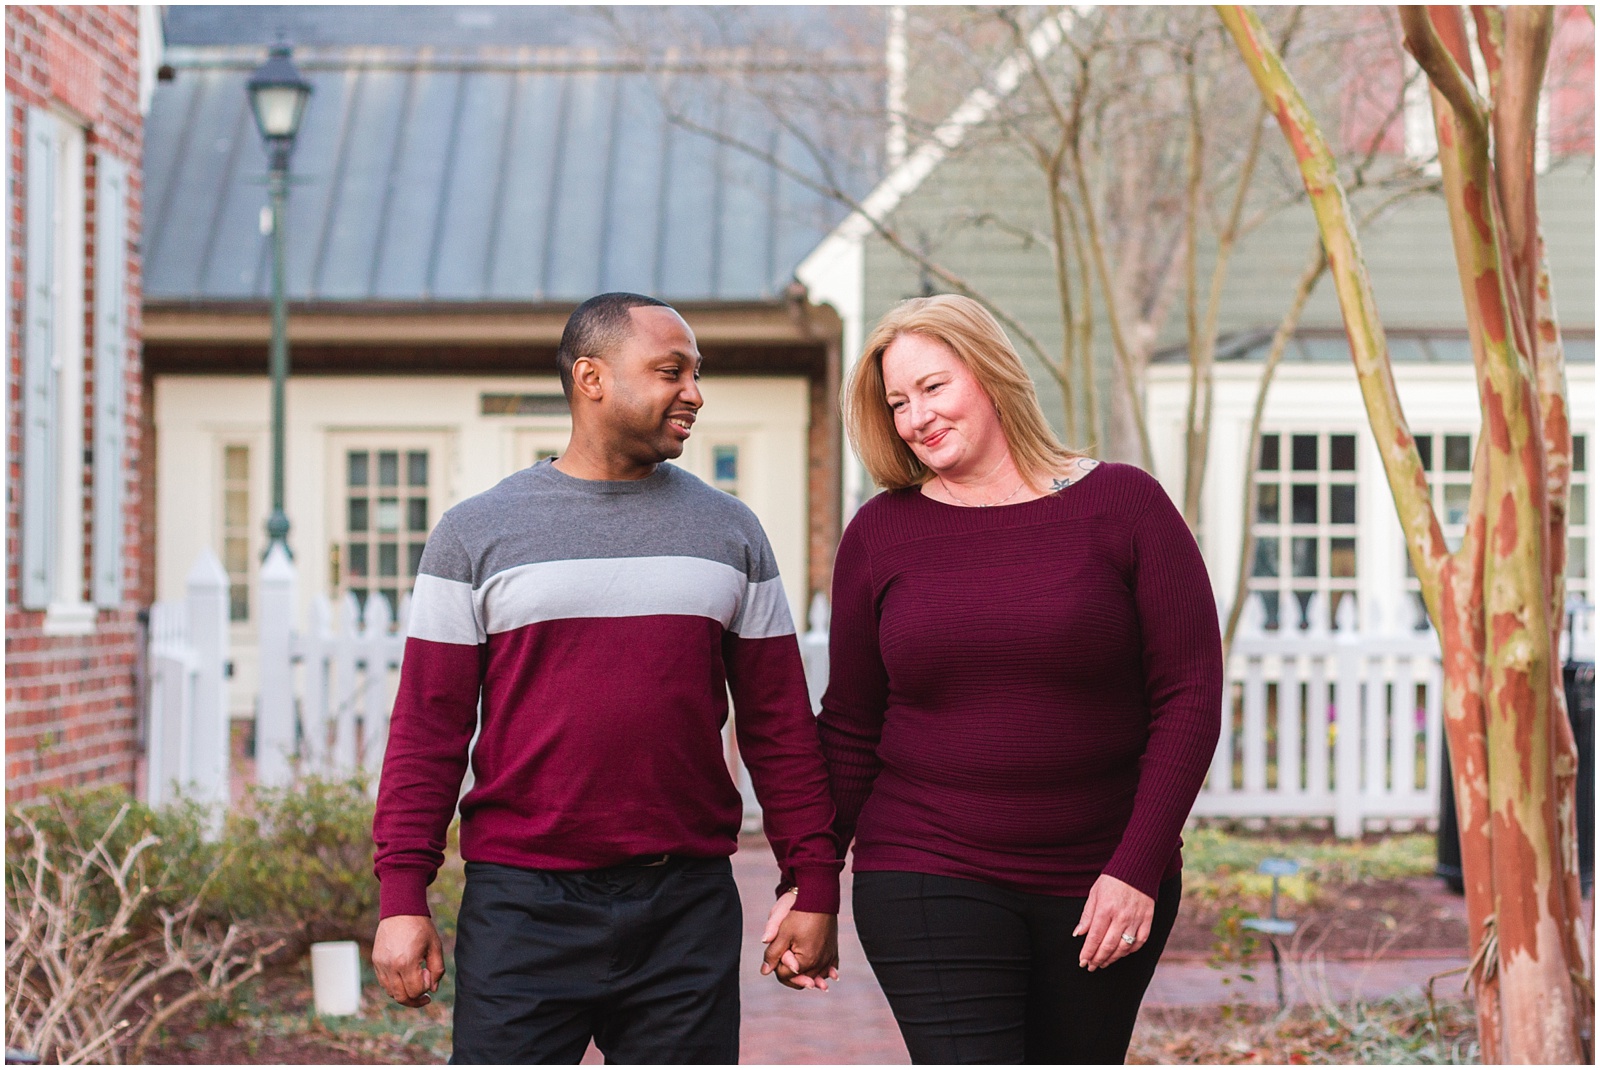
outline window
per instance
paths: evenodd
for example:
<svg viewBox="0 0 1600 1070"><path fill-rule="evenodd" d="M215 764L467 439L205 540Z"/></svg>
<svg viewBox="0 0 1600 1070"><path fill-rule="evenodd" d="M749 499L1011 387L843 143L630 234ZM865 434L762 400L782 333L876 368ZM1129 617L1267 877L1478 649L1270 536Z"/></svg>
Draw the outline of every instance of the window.
<svg viewBox="0 0 1600 1070"><path fill-rule="evenodd" d="M336 551L333 573L335 587L344 586L364 606L374 592L386 598L393 620L401 594L411 591L431 525L436 518L431 482L435 465L428 448L346 448L343 452L344 486L342 526L345 534Z"/></svg>
<svg viewBox="0 0 1600 1070"><path fill-rule="evenodd" d="M1408 79L1404 95L1404 138L1407 157L1415 163L1421 163L1426 174L1436 176L1441 173L1438 160L1437 131L1434 119L1429 80L1409 54L1404 57L1404 72ZM1548 171L1551 155L1549 102L1546 94L1540 94L1535 120L1535 170L1539 175ZM1478 46L1475 20L1467 18L1464 25L1469 39L1474 81L1480 94L1487 100L1489 93L1489 77Z"/></svg>
<svg viewBox="0 0 1600 1070"><path fill-rule="evenodd" d="M1467 433L1418 434L1416 441L1447 547L1453 552L1460 546L1465 530L1470 499L1475 437ZM1568 522L1567 586L1569 594L1589 599L1591 589L1588 574L1588 499L1587 440L1585 434L1574 435ZM1420 630L1429 626L1418 582L1408 554L1405 559L1407 584L1415 609L1415 626Z"/></svg>
<svg viewBox="0 0 1600 1070"><path fill-rule="evenodd" d="M1342 599L1354 596L1358 568L1356 435L1318 432L1314 433L1271 433L1262 435L1257 477L1257 506L1253 524L1255 548L1248 588L1261 597L1267 629L1309 626L1307 615L1313 595L1321 594L1332 624Z"/></svg>
<svg viewBox="0 0 1600 1070"><path fill-rule="evenodd" d="M222 530L223 564L229 583L229 619L233 622L249 621L249 594L251 582L251 517L249 488L250 450L246 445L226 445L223 450L222 495Z"/></svg>
<svg viewBox="0 0 1600 1070"><path fill-rule="evenodd" d="M1567 587L1569 596L1577 595L1593 603L1591 579L1588 573L1589 529L1588 496L1587 437L1581 434L1573 435L1573 455L1568 515L1567 568Z"/></svg>
<svg viewBox="0 0 1600 1070"><path fill-rule="evenodd" d="M739 446L732 444L716 444L711 447L712 465L712 484L718 489L737 497L739 496Z"/></svg>
<svg viewBox="0 0 1600 1070"><path fill-rule="evenodd" d="M1416 445L1428 480L1435 512L1439 519L1448 549L1453 551L1459 547L1465 531L1470 495L1475 440L1470 433L1425 433L1416 435ZM1414 606L1414 625L1419 631L1430 626L1414 569L1408 553L1403 550L1407 588Z"/></svg>
<svg viewBox="0 0 1600 1070"><path fill-rule="evenodd" d="M86 235L85 130L42 109L29 109L27 133L25 341L23 384L24 432L23 444L21 596L25 607L46 610L45 632L59 634L86 634L94 630L94 609L85 599L84 569L85 405L85 319Z"/></svg>

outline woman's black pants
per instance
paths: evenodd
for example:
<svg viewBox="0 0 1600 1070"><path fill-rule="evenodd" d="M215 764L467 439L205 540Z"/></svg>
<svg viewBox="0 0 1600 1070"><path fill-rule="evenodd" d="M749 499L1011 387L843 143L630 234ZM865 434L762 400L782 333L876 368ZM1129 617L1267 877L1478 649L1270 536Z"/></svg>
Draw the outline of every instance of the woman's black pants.
<svg viewBox="0 0 1600 1070"><path fill-rule="evenodd" d="M913 1063L1123 1063L1142 999L1177 915L1182 878L1174 875L1160 886L1149 939L1141 949L1091 974L1078 963L1084 936L1072 936L1086 899L1020 893L978 881L904 872L862 872L854 875L854 918L863 947L897 1020Z"/></svg>

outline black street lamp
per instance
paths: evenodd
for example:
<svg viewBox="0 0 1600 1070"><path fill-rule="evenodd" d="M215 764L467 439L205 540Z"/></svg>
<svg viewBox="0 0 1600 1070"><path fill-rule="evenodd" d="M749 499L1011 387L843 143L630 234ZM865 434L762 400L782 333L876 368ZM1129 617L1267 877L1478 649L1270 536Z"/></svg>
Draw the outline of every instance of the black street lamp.
<svg viewBox="0 0 1600 1070"><path fill-rule="evenodd" d="M273 250L270 370L272 381L272 513L267 524L268 552L274 543L282 543L286 551L289 522L284 509L284 424L285 386L289 363L285 290L286 238L285 231L289 160L312 88L292 63L290 46L282 43L273 47L266 62L254 72L247 85L251 108L269 156L269 194Z"/></svg>

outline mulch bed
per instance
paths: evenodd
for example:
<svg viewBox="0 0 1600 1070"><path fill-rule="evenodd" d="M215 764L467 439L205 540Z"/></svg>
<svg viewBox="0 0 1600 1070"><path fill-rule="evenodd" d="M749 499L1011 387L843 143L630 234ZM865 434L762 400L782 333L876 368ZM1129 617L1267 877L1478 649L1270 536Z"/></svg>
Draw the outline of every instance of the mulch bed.
<svg viewBox="0 0 1600 1070"><path fill-rule="evenodd" d="M1354 885L1321 887L1313 904L1300 904L1284 899L1280 904L1279 916L1299 922L1297 950L1302 955L1321 955L1330 959L1352 958L1362 959L1375 955L1465 955L1468 941L1464 899L1450 892L1438 878L1421 877L1398 880L1370 881ZM1219 906L1191 897L1185 899L1163 957L1206 958L1212 955L1219 939L1215 929L1222 915ZM1257 955L1268 955L1264 937ZM1265 903L1255 912L1266 915Z"/></svg>
<svg viewBox="0 0 1600 1070"><path fill-rule="evenodd" d="M1144 1009L1126 1060L1131 1064L1384 1064L1428 1062L1476 1061L1476 1023L1467 1001L1441 999L1432 1007L1417 999L1402 1005L1380 1005L1359 1011L1343 1007L1335 1013L1301 1005L1281 1014L1268 1007L1222 1006Z"/></svg>
<svg viewBox="0 0 1600 1070"><path fill-rule="evenodd" d="M336 1032L312 1014L312 995L308 964L300 964L259 980L245 999L232 1008L196 1007L168 1022L160 1039L147 1051L150 1064L412 1064L444 1062L449 1050L430 1045L445 1038L449 1011L437 1002L420 1011L371 1006L374 992L369 987L367 1005L358 1019L346 1019ZM404 1014L409 1025L392 1025L389 1019Z"/></svg>

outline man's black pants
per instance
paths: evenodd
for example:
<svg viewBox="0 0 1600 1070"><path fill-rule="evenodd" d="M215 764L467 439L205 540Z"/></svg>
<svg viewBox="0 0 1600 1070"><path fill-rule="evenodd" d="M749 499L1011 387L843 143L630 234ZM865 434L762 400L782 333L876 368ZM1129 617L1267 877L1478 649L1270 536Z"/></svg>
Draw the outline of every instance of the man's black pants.
<svg viewBox="0 0 1600 1070"><path fill-rule="evenodd" d="M660 866L626 866L578 872L530 870L485 863L468 863L456 943L453 1063L579 1063L592 1037L608 1063L735 1063L738 1059L740 903L729 859L672 859Z"/></svg>
<svg viewBox="0 0 1600 1070"><path fill-rule="evenodd" d="M1073 935L1086 899L1020 893L978 881L903 872L865 872L854 875L853 901L856 926L866 955L895 1015L913 1063L1019 1063L1120 1064L1124 1061L1142 999L1177 915L1182 877L1172 876L1159 887L1149 940L1137 951L1091 974L1077 963L1085 937Z"/></svg>

